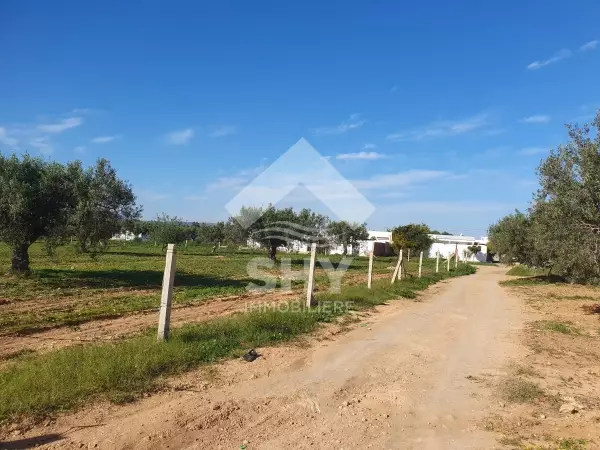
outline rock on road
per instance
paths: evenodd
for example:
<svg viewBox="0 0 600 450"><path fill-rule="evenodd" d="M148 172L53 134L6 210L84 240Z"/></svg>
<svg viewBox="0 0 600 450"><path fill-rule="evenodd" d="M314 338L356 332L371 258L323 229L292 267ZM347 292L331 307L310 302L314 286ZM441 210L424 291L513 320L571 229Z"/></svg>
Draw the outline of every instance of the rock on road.
<svg viewBox="0 0 600 450"><path fill-rule="evenodd" d="M194 374L187 375L190 385L176 392L160 393L131 405L81 411L58 419L49 429L63 435L65 439L50 445L58 447L90 445L105 448L274 449L490 449L498 447L496 436L481 426L492 400L489 387L482 381L501 372L507 363L519 350L516 331L523 327L519 300L512 297L498 285L506 268L481 266L476 274L439 283L424 294L421 302L397 301L381 307L368 320L368 326L355 326L348 332L316 343L309 348L292 347L264 350L264 357L250 364L239 361L226 362L220 369L220 383L206 390L194 385Z"/></svg>

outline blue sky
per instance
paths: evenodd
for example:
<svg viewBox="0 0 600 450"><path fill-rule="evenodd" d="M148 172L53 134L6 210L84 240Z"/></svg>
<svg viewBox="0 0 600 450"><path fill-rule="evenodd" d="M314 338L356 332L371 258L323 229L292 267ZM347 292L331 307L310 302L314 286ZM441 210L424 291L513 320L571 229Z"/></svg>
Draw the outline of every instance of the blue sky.
<svg viewBox="0 0 600 450"><path fill-rule="evenodd" d="M600 3L594 1L550 2L546 1L462 2L227 2L125 2L37 1L17 0L0 2L0 150L35 153L61 161L80 159L88 165L105 156L132 185L148 219L163 211L192 221L227 219L226 203L257 175L303 136L361 191L376 208L367 224L380 229L414 221L458 233L482 235L490 224L515 208L526 208L536 187L535 167L551 148L566 140L564 122L589 120L600 103L597 78L600 71Z"/></svg>

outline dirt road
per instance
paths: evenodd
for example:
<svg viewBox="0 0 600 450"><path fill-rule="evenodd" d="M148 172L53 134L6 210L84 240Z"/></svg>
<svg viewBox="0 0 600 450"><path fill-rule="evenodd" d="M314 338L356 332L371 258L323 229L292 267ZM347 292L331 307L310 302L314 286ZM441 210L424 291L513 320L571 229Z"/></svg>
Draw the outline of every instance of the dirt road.
<svg viewBox="0 0 600 450"><path fill-rule="evenodd" d="M130 405L120 407L107 405L84 410L28 432L20 438L57 435L54 447L94 448L305 449L489 449L499 447L495 434L484 430L482 422L492 401L489 392L479 381L498 374L510 358L520 351L514 331L523 325L519 300L508 295L498 284L506 269L481 266L477 274L437 284L422 296L422 302L397 301L382 307L361 324L354 324L349 332L315 342L309 348L287 347L263 350L264 357L252 363L233 361L219 365L216 371L200 370L177 380L172 390L157 394Z"/></svg>

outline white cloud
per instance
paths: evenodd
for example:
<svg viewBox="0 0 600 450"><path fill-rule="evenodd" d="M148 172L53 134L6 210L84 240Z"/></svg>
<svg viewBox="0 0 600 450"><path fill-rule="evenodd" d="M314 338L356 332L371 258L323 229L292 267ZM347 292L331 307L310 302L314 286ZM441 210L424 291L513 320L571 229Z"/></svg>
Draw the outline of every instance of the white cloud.
<svg viewBox="0 0 600 450"><path fill-rule="evenodd" d="M438 137L453 136L473 131L487 125L487 114L480 114L464 120L456 121L437 121L422 127L395 133L389 134L386 138L393 141L418 141L430 137Z"/></svg>
<svg viewBox="0 0 600 450"><path fill-rule="evenodd" d="M360 128L365 122L360 116L360 114L352 114L349 118L338 125L334 126L327 126L316 128L311 130L311 133L315 135L338 134L342 134L354 129Z"/></svg>
<svg viewBox="0 0 600 450"><path fill-rule="evenodd" d="M211 133L211 137L225 137L231 135L237 134L237 128L234 126L222 126L217 128Z"/></svg>
<svg viewBox="0 0 600 450"><path fill-rule="evenodd" d="M548 152L548 148L538 147L528 147L520 150L519 153L521 155L528 156L546 153Z"/></svg>
<svg viewBox="0 0 600 450"><path fill-rule="evenodd" d="M355 153L350 153L338 154L335 159L344 160L374 160L379 159L386 158L386 155L376 152L366 152L363 151Z"/></svg>
<svg viewBox="0 0 600 450"><path fill-rule="evenodd" d="M550 116L546 115L532 115L534 116L525 117L520 120L521 123L536 124L544 123L548 123L550 120Z"/></svg>
<svg viewBox="0 0 600 450"><path fill-rule="evenodd" d="M599 42L598 40L592 40L582 45L579 50L583 52L594 50L595 50Z"/></svg>
<svg viewBox="0 0 600 450"><path fill-rule="evenodd" d="M120 136L116 135L114 136L102 136L96 137L92 139L91 140L92 143L99 144L108 143L113 141L119 137Z"/></svg>
<svg viewBox="0 0 600 450"><path fill-rule="evenodd" d="M377 147L377 145L372 143L368 143L364 145L363 144L362 150L376 149Z"/></svg>
<svg viewBox="0 0 600 450"><path fill-rule="evenodd" d="M184 145L190 142L190 140L195 136L195 132L192 128L188 128L183 130L174 131L170 133L166 136L166 142L171 145Z"/></svg>
<svg viewBox="0 0 600 450"><path fill-rule="evenodd" d="M265 165L255 167L241 170L231 176L224 177L220 177L215 181L207 184L206 189L208 192L221 190L234 191L238 191L245 187L259 174L265 170Z"/></svg>
<svg viewBox="0 0 600 450"><path fill-rule="evenodd" d="M0 143L2 143L8 146L14 147L15 146L19 143L19 140L8 135L8 131L4 127L0 127Z"/></svg>
<svg viewBox="0 0 600 450"><path fill-rule="evenodd" d="M34 138L30 140L29 144L33 147L39 150L41 154L48 155L53 153L54 149L50 142L44 137L40 137L38 138Z"/></svg>
<svg viewBox="0 0 600 450"><path fill-rule="evenodd" d="M38 130L49 133L60 133L73 128L79 126L83 123L83 119L80 117L74 117L70 118L64 119L57 123L51 124L41 124L37 126Z"/></svg>
<svg viewBox="0 0 600 450"><path fill-rule="evenodd" d="M84 154L86 151L87 150L85 146L78 146L74 148L74 152L80 154Z"/></svg>
<svg viewBox="0 0 600 450"><path fill-rule="evenodd" d="M392 174L386 174L376 175L368 179L358 180L354 180L353 183L358 189L375 189L401 187L407 187L411 185L435 180L450 176L452 174L446 171L428 170L411 170Z"/></svg>
<svg viewBox="0 0 600 450"><path fill-rule="evenodd" d="M536 70L551 64L553 64L568 58L572 56L572 51L567 49L562 49L554 54L553 56L545 60L535 61L527 66L527 69L532 70Z"/></svg>

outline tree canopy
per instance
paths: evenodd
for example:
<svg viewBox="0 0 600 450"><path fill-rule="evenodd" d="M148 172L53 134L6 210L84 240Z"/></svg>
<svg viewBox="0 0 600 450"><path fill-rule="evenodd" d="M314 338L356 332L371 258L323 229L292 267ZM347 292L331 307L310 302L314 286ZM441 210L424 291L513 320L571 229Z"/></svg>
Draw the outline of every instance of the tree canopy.
<svg viewBox="0 0 600 450"><path fill-rule="evenodd" d="M117 177L115 171L107 160L101 159L93 168L83 169L79 161L63 164L25 155L21 158L15 155L5 156L0 154L0 239L13 247L11 269L15 272L25 272L29 270L29 248L37 239L46 238L46 243L58 241L68 235L77 237L83 249L97 247L99 243L105 241L125 225L133 222L140 215L140 208L135 205L135 198L129 185Z"/></svg>
<svg viewBox="0 0 600 450"><path fill-rule="evenodd" d="M426 251L431 247L433 241L428 235L432 233L426 224L407 224L409 225L398 226L392 230L392 245L396 251L403 249L410 249L417 252Z"/></svg>
<svg viewBox="0 0 600 450"><path fill-rule="evenodd" d="M40 238L51 235L58 228L66 226L70 214L76 204L76 197L74 187L74 180L78 171L78 164L65 165L25 155L21 159L14 155L8 157L0 154L0 239L13 247L11 269L15 272L24 272L29 270L29 257L28 250L31 244Z"/></svg>
<svg viewBox="0 0 600 450"><path fill-rule="evenodd" d="M319 242L324 238L324 234L328 220L326 216L314 212L308 209L304 209L297 213L291 208L277 208L270 204L267 208L253 207L242 207L235 220L241 227L245 229L248 237L267 249L269 258L275 259L277 248L289 245L296 240L303 242Z"/></svg>
<svg viewBox="0 0 600 450"><path fill-rule="evenodd" d="M118 178L116 171L106 159L99 159L94 166L85 169L77 161L76 166L74 185L74 191L76 199L76 205L69 217L69 234L76 237L81 251L88 251L97 252L100 246L105 247L112 236L119 231L133 228L134 221L140 218L141 210L135 203L136 198L130 185L124 181Z"/></svg>
<svg viewBox="0 0 600 450"><path fill-rule="evenodd" d="M546 266L574 281L600 283L600 110L591 124L582 126L567 125L569 141L553 150L548 157L541 161L537 171L540 187L528 212L515 214L504 218L490 228L490 243L503 260L528 264L540 267Z"/></svg>
<svg viewBox="0 0 600 450"><path fill-rule="evenodd" d="M350 223L346 221L334 221L328 224L327 231L328 236L334 244L343 246L343 254L346 255L348 246L351 246L353 250L357 243L363 240L367 240L369 236L365 222L364 224L355 223Z"/></svg>

